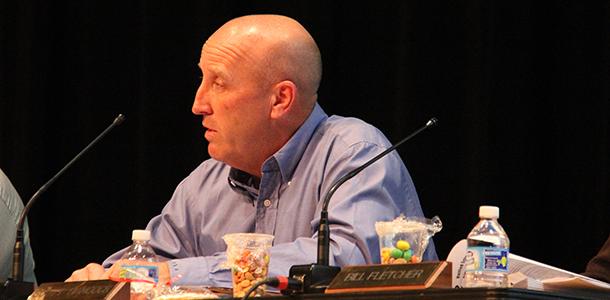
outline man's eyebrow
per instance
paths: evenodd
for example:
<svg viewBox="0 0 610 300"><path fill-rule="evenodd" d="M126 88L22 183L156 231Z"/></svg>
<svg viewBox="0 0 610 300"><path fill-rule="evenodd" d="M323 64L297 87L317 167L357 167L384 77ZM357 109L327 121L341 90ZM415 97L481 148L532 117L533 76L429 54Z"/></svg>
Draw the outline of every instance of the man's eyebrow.
<svg viewBox="0 0 610 300"><path fill-rule="evenodd" d="M207 66L207 72L205 73L210 73L215 74L222 77L228 77L228 74L220 67L211 65L213 66ZM200 61L197 65L202 72L204 72L204 68L201 62Z"/></svg>
<svg viewBox="0 0 610 300"><path fill-rule="evenodd" d="M230 77L229 75L224 68L222 68L215 66L211 66L208 68L208 72L224 79L229 79Z"/></svg>

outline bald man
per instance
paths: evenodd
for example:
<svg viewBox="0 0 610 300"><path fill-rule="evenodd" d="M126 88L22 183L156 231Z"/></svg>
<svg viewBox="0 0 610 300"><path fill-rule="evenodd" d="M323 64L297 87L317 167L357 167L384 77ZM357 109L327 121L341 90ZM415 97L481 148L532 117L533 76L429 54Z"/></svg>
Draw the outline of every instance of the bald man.
<svg viewBox="0 0 610 300"><path fill-rule="evenodd" d="M358 119L326 115L316 101L322 70L321 58L317 45L305 28L291 18L275 15L253 15L233 19L216 31L203 46L199 63L203 78L195 96L192 112L201 116L211 159L205 161L180 183L171 199L159 215L152 219L146 228L152 232L151 244L165 261L158 264L161 283L170 278L179 285L231 286L230 272L222 265L226 258L223 235L238 232L268 233L275 237L270 256L269 276L287 275L291 265L316 262L317 232L323 197L336 180L389 147L390 143L378 129ZM394 152L371 166L339 188L329 204L331 250L330 264L342 266L380 262L378 241L374 229L374 222L391 220L401 214L422 217L423 213L412 180L398 154ZM92 264L74 272L68 280L80 280L106 278L118 268L105 269L116 263L124 252L120 251L109 257L102 265ZM432 242L423 259L437 259Z"/></svg>

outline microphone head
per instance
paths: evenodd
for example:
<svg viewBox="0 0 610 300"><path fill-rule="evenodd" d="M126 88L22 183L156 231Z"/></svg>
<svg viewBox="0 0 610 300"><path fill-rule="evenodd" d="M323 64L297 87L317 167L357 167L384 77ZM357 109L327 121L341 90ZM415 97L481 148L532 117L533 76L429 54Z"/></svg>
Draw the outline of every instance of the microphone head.
<svg viewBox="0 0 610 300"><path fill-rule="evenodd" d="M119 125L124 121L125 117L123 114L119 114L115 119L113 122L115 125Z"/></svg>
<svg viewBox="0 0 610 300"><path fill-rule="evenodd" d="M434 117L433 117L426 123L426 127L429 127L437 125L438 121L438 119Z"/></svg>

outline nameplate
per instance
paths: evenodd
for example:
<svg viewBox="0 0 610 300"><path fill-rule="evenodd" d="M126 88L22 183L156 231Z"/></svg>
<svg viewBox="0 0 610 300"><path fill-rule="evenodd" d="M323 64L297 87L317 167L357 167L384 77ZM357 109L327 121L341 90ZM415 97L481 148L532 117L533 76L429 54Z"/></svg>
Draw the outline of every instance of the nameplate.
<svg viewBox="0 0 610 300"><path fill-rule="evenodd" d="M60 299L67 300L75 300L79 299L88 300L98 299L127 300L130 298L130 285L126 282L118 282L107 280L96 280L92 281L60 282L45 283L40 285L28 299L35 300L39 300L43 299L48 300Z"/></svg>
<svg viewBox="0 0 610 300"><path fill-rule="evenodd" d="M326 293L336 293L370 291L401 290L407 290L424 289L432 287L437 288L451 288L451 262L439 261L437 262L426 262L410 264L394 264L374 265L352 266L343 267L339 274L335 277L326 290Z"/></svg>

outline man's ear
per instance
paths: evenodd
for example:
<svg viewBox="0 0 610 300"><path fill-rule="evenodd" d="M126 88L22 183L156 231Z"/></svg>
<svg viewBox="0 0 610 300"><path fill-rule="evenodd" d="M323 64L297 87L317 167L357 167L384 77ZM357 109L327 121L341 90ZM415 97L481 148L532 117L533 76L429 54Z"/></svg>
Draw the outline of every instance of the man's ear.
<svg viewBox="0 0 610 300"><path fill-rule="evenodd" d="M293 81L286 80L278 83L274 86L272 98L271 109L271 113L270 115L272 119L278 119L282 117L292 109L294 108L297 91L297 88Z"/></svg>

